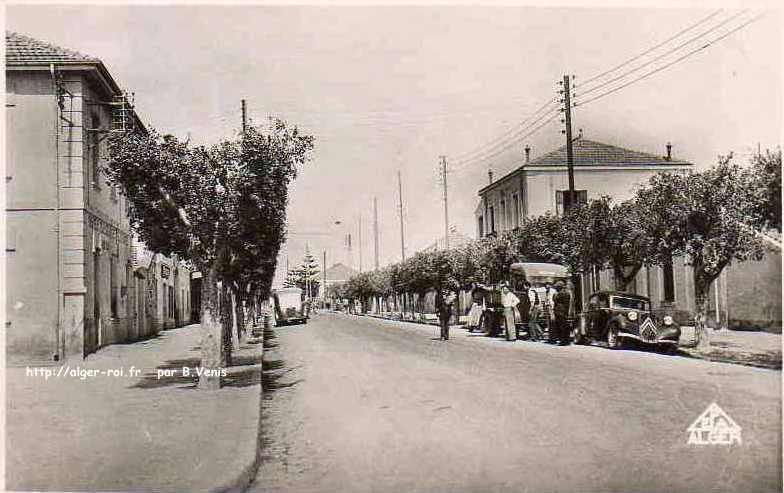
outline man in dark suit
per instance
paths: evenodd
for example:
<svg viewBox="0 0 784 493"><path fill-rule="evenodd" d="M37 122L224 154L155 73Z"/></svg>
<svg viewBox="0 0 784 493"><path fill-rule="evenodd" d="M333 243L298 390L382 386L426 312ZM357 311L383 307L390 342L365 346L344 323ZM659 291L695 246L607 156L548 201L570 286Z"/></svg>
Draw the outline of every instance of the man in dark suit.
<svg viewBox="0 0 784 493"><path fill-rule="evenodd" d="M565 285L562 281L558 281L555 285L556 293L553 298L553 304L554 328L555 330L554 339L557 339L559 345L566 346L571 343L571 338L568 320L571 309L572 297L569 291L565 289Z"/></svg>

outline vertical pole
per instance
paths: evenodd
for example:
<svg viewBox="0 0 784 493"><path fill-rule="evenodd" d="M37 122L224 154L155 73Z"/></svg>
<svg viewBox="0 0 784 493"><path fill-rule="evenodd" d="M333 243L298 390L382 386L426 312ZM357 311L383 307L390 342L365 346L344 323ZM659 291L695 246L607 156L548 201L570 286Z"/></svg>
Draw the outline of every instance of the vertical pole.
<svg viewBox="0 0 784 493"><path fill-rule="evenodd" d="M449 249L449 221L448 217L447 180L447 163L446 156L441 156L443 184L444 215L444 219L445 223L444 225L445 231L445 249Z"/></svg>
<svg viewBox="0 0 784 493"><path fill-rule="evenodd" d="M362 249L362 216L360 212L359 219L359 231L358 235L359 249L359 271L361 274L363 266Z"/></svg>
<svg viewBox="0 0 784 493"><path fill-rule="evenodd" d="M321 295L322 293L321 299L326 300L327 275L326 272L327 267L326 266L326 250L323 251L322 274L322 282Z"/></svg>
<svg viewBox="0 0 784 493"><path fill-rule="evenodd" d="M378 220L377 201L377 197L374 197L373 201L374 219L374 267L377 271L379 267L379 239Z"/></svg>
<svg viewBox="0 0 784 493"><path fill-rule="evenodd" d="M242 131L244 137L244 133L245 135L247 125L246 110L246 100L242 98L241 102L242 116Z"/></svg>
<svg viewBox="0 0 784 493"><path fill-rule="evenodd" d="M572 135L571 112L571 98L570 79L569 75L564 75L563 81L564 91L564 103L566 132L567 156L567 162L569 186L568 200L565 200L564 209L566 211L574 205L575 194L574 175L574 161Z"/></svg>
<svg viewBox="0 0 784 493"><path fill-rule="evenodd" d="M402 193L402 182L401 173L398 169L399 194L399 205L400 227L401 249L401 254L402 260L405 260L405 253L404 230L403 210Z"/></svg>

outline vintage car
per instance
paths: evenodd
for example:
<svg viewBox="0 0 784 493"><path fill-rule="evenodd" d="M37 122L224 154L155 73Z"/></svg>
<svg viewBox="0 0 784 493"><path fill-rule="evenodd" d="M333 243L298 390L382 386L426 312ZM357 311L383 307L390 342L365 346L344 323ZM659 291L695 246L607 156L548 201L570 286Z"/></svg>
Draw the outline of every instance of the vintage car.
<svg viewBox="0 0 784 493"><path fill-rule="evenodd" d="M287 325L299 323L307 323L308 316L305 304L302 299L302 289L294 287L284 288L274 290L272 295L274 303L275 317L277 325Z"/></svg>
<svg viewBox="0 0 784 493"><path fill-rule="evenodd" d="M585 311L580 314L579 320L573 330L573 340L578 344L592 341L606 341L609 348L618 350L629 340L635 340L647 345L656 345L669 352L674 352L677 348L681 329L671 316L656 317L651 312L650 300L646 297L617 291L598 291L590 297Z"/></svg>

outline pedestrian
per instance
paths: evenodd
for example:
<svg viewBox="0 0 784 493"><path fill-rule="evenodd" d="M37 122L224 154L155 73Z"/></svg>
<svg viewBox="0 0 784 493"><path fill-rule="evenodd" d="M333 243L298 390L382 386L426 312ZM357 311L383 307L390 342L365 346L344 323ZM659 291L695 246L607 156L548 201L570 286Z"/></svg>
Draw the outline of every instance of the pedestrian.
<svg viewBox="0 0 784 493"><path fill-rule="evenodd" d="M505 332L507 341L516 340L516 330L514 310L521 300L509 289L508 285L503 285L501 292L502 294L501 299L501 303L503 307L504 320L505 324Z"/></svg>
<svg viewBox="0 0 784 493"><path fill-rule="evenodd" d="M481 284L474 282L472 285L471 296L472 300L472 304L469 311L467 324L469 332L473 332L481 327L481 325L483 318L483 313L485 309L485 289Z"/></svg>
<svg viewBox="0 0 784 493"><path fill-rule="evenodd" d="M530 321L531 301L529 295L530 285L527 281L523 281L518 287L519 297L520 301L517 308L520 318L521 325L525 328L528 333L529 339L532 338L530 326Z"/></svg>
<svg viewBox="0 0 784 493"><path fill-rule="evenodd" d="M553 302L553 308L555 333L555 337L558 341L558 345L565 346L571 344L571 338L569 324L569 317L571 310L572 300L572 296L569 290L565 289L565 285L562 281L558 281L555 286L556 293Z"/></svg>
<svg viewBox="0 0 784 493"><path fill-rule="evenodd" d="M436 301L441 331L440 339L445 341L449 340L449 323L452 313L452 307L456 298L454 293L440 290L437 293Z"/></svg>
<svg viewBox="0 0 784 493"><path fill-rule="evenodd" d="M543 305L537 289L529 286L527 294L530 306L528 327L531 340L538 341L542 338L542 329L540 325L540 318Z"/></svg>
<svg viewBox="0 0 784 493"><path fill-rule="evenodd" d="M551 344L557 343L557 330L554 325L554 298L557 293L556 289L553 287L552 283L548 282L545 285L543 300L543 308L544 314L547 320L548 336L547 342Z"/></svg>

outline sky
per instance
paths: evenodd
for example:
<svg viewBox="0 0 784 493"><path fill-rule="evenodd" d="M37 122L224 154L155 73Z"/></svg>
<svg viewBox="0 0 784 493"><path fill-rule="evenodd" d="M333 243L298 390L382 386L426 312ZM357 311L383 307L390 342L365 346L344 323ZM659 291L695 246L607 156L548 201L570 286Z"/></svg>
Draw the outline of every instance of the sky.
<svg viewBox="0 0 784 493"><path fill-rule="evenodd" d="M463 5L146 5L11 5L6 8L6 28L99 58L122 87L135 94L136 110L149 127L206 145L233 136L241 124L241 99L246 99L250 120L278 116L316 137L313 160L304 167L292 187L288 214L290 235L280 257L280 276L287 257L292 266L300 261L306 247L319 258L326 252L328 266L338 261L359 267L360 219L363 269L373 267L373 197L378 201L380 265L400 260L400 220L398 214L398 171L401 177L406 251L407 256L444 236L443 191L439 176L439 156L446 155L450 225L470 236L475 236L474 208L490 167L498 178L520 165L526 144L535 158L565 144L557 117L528 136L528 129L493 158L477 163L460 157L520 128L520 123L554 97L564 74L574 74L578 106L573 113L573 126L589 139L660 155L671 141L674 156L703 168L715 163L718 155L734 152L743 163L755 149L779 147L782 135L781 18L779 11L743 11L702 2L700 8L491 6ZM725 21L712 35L719 35L762 12L765 16L675 65L590 103L579 92L617 76ZM714 17L659 49L594 82L584 82L652 48L715 12ZM591 93L597 95L660 66L701 45L697 40L645 68ZM352 252L344 248L346 234L352 234Z"/></svg>

